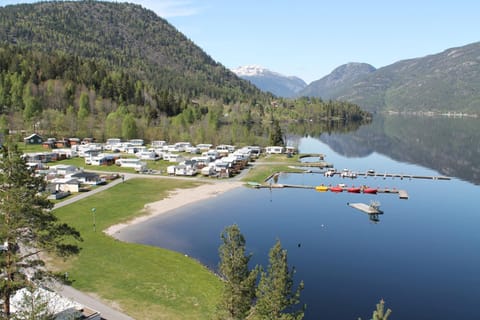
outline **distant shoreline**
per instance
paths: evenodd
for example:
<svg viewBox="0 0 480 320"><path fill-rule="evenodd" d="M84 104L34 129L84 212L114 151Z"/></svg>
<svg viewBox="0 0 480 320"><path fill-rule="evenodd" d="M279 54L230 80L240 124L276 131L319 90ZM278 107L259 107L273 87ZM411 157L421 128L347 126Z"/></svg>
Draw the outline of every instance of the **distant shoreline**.
<svg viewBox="0 0 480 320"><path fill-rule="evenodd" d="M207 183L193 188L177 189L170 191L168 196L161 200L151 203L145 204L144 208L145 214L134 218L126 222L113 225L104 230L103 232L115 238L123 229L133 225L138 224L184 206L200 201L212 198L218 195L229 191L244 185L244 183L237 181L220 181L222 182Z"/></svg>

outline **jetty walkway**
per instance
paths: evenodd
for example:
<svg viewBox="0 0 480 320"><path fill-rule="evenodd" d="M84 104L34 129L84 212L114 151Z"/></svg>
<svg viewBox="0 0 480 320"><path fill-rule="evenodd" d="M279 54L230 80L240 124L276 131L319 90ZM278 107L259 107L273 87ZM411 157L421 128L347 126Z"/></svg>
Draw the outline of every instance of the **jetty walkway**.
<svg viewBox="0 0 480 320"><path fill-rule="evenodd" d="M375 194L379 193L384 194L397 194L400 199L408 199L409 196L406 190L399 189L393 188L376 188L371 192L364 192L368 187L360 187L359 192L349 192L349 187L345 186L317 186L305 185L283 184L276 183L272 184L254 184L250 186L257 188L290 188L311 189L315 190L319 192L326 192L328 191L336 193L343 192L354 193Z"/></svg>

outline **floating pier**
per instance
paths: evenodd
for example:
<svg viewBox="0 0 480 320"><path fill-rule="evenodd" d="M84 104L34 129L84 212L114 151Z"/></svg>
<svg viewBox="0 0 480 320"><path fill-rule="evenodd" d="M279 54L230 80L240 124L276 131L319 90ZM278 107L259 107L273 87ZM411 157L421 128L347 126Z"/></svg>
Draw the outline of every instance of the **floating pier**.
<svg viewBox="0 0 480 320"><path fill-rule="evenodd" d="M451 180L451 178L446 176L431 176L411 175L407 174L389 173L370 173L366 172L368 173L357 173L358 176L367 176L382 177L386 178L388 177L392 178L409 179L421 179L440 180Z"/></svg>
<svg viewBox="0 0 480 320"><path fill-rule="evenodd" d="M319 161L321 162L304 162L299 165L294 166L299 168L303 167L309 167L326 168L332 168L333 166L333 164L323 161Z"/></svg>
<svg viewBox="0 0 480 320"><path fill-rule="evenodd" d="M255 184L254 187L257 188L269 188L273 189L284 188L292 188L309 189L313 189L320 192L324 192L328 191L335 192L348 192L349 187L345 186L323 186L325 185L317 186L302 185L284 184L280 184ZM408 199L409 196L406 190L401 190L393 188L394 189L384 188L375 188L376 192L373 193L369 192L356 192L350 194L361 193L368 194L385 193L398 194L400 199ZM360 190L369 188L362 186ZM332 188L336 188L333 191Z"/></svg>
<svg viewBox="0 0 480 320"><path fill-rule="evenodd" d="M368 205L364 203L347 203L347 205L351 207L361 211L368 214L383 214L383 211L379 209L379 206L374 204Z"/></svg>
<svg viewBox="0 0 480 320"><path fill-rule="evenodd" d="M330 177L337 175L341 176L345 178L356 178L360 176L367 177L376 177L391 178L410 179L420 179L441 180L451 180L451 178L446 176L430 176L414 175L408 174L392 173L388 173L364 172L359 172L347 171L349 172L341 171L337 171L332 169L324 172L317 172L319 173L323 173L325 176Z"/></svg>
<svg viewBox="0 0 480 320"><path fill-rule="evenodd" d="M319 158L319 160L324 160L325 156L324 154L300 154L299 157L299 159L305 158L309 157L307 158Z"/></svg>
<svg viewBox="0 0 480 320"><path fill-rule="evenodd" d="M408 199L409 195L408 197L408 193L404 190L398 190L398 194L400 199Z"/></svg>

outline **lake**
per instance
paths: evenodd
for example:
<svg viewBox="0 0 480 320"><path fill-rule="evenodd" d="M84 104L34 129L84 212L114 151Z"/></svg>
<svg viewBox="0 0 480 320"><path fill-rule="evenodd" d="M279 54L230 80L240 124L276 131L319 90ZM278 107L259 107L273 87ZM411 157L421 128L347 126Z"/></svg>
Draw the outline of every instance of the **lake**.
<svg viewBox="0 0 480 320"><path fill-rule="evenodd" d="M354 133L299 138L299 150L304 153L322 153L338 169L346 168L361 172L371 169L382 172L436 176L451 172L463 172L449 181L373 177L350 179L326 177L319 173L281 174L278 183L310 185L330 184L363 185L403 189L409 193L409 200L400 200L396 194L381 194L375 195L323 192L307 189L251 189L243 187L209 200L197 203L124 230L121 234L122 239L167 248L187 254L214 270L218 264L218 249L223 228L234 223L238 224L247 241L247 251L253 253L252 263L267 266L268 252L278 238L288 253L289 264L296 268L295 281L305 281L302 302L308 304L304 319L370 319L376 303L382 298L393 311L391 319L465 319L478 317L477 304L480 298L480 211L476 205L480 195L480 190L474 177L480 165L479 157L472 161L471 175L462 171L466 161L461 154L449 153L453 160L447 163L459 163L458 167L451 168L441 161L441 170L434 166L427 167L424 163L435 163L434 146L425 146L432 149L428 160L415 160L430 154L417 145L409 149L418 155L407 155L409 148L403 145L412 138L396 141L396 135L389 131L389 138L401 145L403 152L396 152L392 142L380 142L378 130L375 142L367 141L363 137L372 137L372 127L378 126L378 121L369 128L362 128ZM368 203L373 200L379 201L384 212L377 223L370 220L368 215L350 207L346 203L359 202ZM431 130L437 123L435 119L427 120L433 123L424 130ZM394 152L390 154L378 147L376 143ZM479 152L479 139L471 148ZM368 150L362 149L361 143L368 144ZM399 160L397 153L409 160ZM454 144L447 140L442 144Z"/></svg>

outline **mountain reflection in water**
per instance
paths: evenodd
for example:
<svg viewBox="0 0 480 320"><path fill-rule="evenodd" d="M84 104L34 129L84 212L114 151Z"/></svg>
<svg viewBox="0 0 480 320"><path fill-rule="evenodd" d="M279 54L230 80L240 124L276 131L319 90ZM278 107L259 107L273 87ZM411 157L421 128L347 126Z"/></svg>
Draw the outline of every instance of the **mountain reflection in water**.
<svg viewBox="0 0 480 320"><path fill-rule="evenodd" d="M390 115L392 116L378 116L374 118L372 124L360 127L357 131L344 134L323 134L318 138L336 152L346 157L364 157L376 152L387 156L398 161L416 164L435 170L444 175L455 177L476 184L480 184L480 120L473 118L458 118Z"/></svg>

